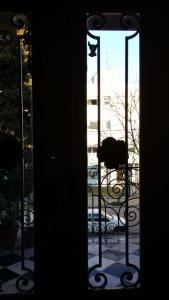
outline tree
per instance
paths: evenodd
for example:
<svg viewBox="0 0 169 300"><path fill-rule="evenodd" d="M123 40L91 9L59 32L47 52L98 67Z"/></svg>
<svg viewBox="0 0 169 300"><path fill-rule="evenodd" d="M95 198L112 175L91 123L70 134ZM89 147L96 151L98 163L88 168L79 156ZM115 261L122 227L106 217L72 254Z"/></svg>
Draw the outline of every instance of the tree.
<svg viewBox="0 0 169 300"><path fill-rule="evenodd" d="M20 63L18 53L18 48L8 48L0 48L0 132L11 134L15 136L21 143L21 115L20 90ZM32 85L30 72L28 68L27 50L27 46L22 42L22 54L23 66L22 70L23 86L23 125L24 147L24 161L25 169L24 174L25 178L24 183L25 184L24 191L24 197L29 196L32 191L32 114L31 91ZM21 174L20 163L16 167L9 170L0 169L0 195L1 199L5 199L5 202L8 207L12 207L15 202L17 202L21 194ZM3 207L0 207L2 212Z"/></svg>
<svg viewBox="0 0 169 300"><path fill-rule="evenodd" d="M129 89L128 100L128 153L129 173L130 193L132 196L136 193L137 194L139 190L139 133L139 94L138 89L134 87L135 88ZM116 125L120 132L120 139L125 140L125 126L126 128L125 119L125 96L116 91L111 99L110 104L110 108L113 114L113 118L115 119ZM122 171L118 170L119 174L124 178L124 176Z"/></svg>
<svg viewBox="0 0 169 300"><path fill-rule="evenodd" d="M139 98L138 91L137 89L133 89L129 91L128 102L128 146L129 158L129 162L131 166L134 166L134 164L139 162ZM125 97L118 91L116 91L110 99L110 109L112 112L112 119L114 119L115 125L115 127L119 133L119 139L121 139L125 140L125 126L126 128L125 121Z"/></svg>

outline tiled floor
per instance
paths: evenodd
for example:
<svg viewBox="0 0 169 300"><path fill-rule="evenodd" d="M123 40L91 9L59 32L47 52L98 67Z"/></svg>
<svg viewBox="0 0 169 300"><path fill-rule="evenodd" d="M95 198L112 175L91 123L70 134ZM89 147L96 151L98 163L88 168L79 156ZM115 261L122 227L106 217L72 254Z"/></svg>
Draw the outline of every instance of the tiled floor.
<svg viewBox="0 0 169 300"><path fill-rule="evenodd" d="M91 286L99 288L104 281L104 277L100 276L101 281L96 282L96 275L98 271L104 274L107 280L106 289L119 288L123 287L120 279L124 272L130 272L133 276L132 283L136 282L138 278L137 268L139 268L140 261L139 258L140 251L139 236L135 234L130 235L129 244L129 263L133 265L126 266L126 259L125 255L126 249L126 243L124 235L114 236L109 235L102 237L102 267L96 268L91 272L89 277ZM30 271L26 270L22 270L21 262L21 258L20 241L17 241L15 248L11 251L8 251L0 249L0 295L3 294L20 293L16 286L18 281L21 289L26 291L30 289L33 285L34 256L33 248L25 248L25 259L24 261L25 265ZM88 264L90 268L99 262L99 243L98 236L94 236L90 235L88 241ZM23 280L19 279L24 275L28 280L26 285L22 284Z"/></svg>
<svg viewBox="0 0 169 300"><path fill-rule="evenodd" d="M7 250L0 249L0 295L5 294L13 294L20 293L19 289L17 287L17 283L19 288L24 291L27 291L31 289L33 285L33 281L34 259L34 255L33 248L25 248L25 258L24 263L25 267L29 269L30 270L22 270L21 259L21 252L20 241L19 239L16 243L15 248L9 251ZM27 278L27 282L25 281L24 283L22 275L26 280ZM24 285L25 282L28 283Z"/></svg>
<svg viewBox="0 0 169 300"><path fill-rule="evenodd" d="M122 276L125 272L131 273L133 277L131 281L125 281L127 286L129 284L134 285L137 281L139 277L139 272L138 270L140 266L140 249L139 238L138 234L131 234L129 237L129 263L130 264L126 265L126 240L124 235L114 236L106 235L102 238L102 267L96 268L90 273L89 280L91 287L100 288L104 282L104 275L107 280L106 286L105 284L105 289L120 288L124 287L121 282L121 279L127 280L126 276ZM99 241L97 236L89 236L88 243L88 264L89 268L99 263ZM97 281L97 276L96 276L98 272L102 272L103 276L99 276L100 281Z"/></svg>

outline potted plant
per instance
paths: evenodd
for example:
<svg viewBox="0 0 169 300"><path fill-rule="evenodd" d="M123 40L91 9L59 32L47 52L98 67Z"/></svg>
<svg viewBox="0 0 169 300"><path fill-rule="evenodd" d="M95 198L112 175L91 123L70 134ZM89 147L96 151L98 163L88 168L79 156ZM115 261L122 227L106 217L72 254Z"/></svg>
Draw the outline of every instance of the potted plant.
<svg viewBox="0 0 169 300"><path fill-rule="evenodd" d="M18 171L14 170L6 171L1 169L0 172L0 245L5 249L10 249L14 247L16 241L18 229L19 204L19 195L20 191L19 182L19 178L17 175Z"/></svg>

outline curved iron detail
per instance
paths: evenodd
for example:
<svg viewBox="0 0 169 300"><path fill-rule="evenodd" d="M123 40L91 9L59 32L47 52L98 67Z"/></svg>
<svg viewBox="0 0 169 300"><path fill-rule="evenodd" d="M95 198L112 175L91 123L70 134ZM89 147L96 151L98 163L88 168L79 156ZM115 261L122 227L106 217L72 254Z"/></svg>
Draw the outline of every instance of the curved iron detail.
<svg viewBox="0 0 169 300"><path fill-rule="evenodd" d="M119 182L117 182L116 178L112 178L115 176L111 176L116 173L116 170L111 170L113 171L110 171L104 176L102 180L101 185L103 188L105 185L104 181L105 183L106 181L106 189L109 201L107 201L107 197L104 196L102 192L102 197L103 201L107 202L109 205L109 203L112 204L114 203L110 203L110 199L111 201L115 200L119 202L120 202L120 199L124 196L125 192L125 182L124 180ZM124 169L120 169L122 170L123 173L124 171Z"/></svg>
<svg viewBox="0 0 169 300"><path fill-rule="evenodd" d="M22 276L21 276L17 279L16 283L16 287L19 292L29 294L27 293L32 293L34 290L34 282L28 277L30 276L24 275Z"/></svg>
<svg viewBox="0 0 169 300"><path fill-rule="evenodd" d="M128 263L130 264L125 265L127 266L125 267L129 269L127 270L121 274L120 279L122 286L124 286L126 288L132 288L137 287L140 282L140 270L136 265L132 264Z"/></svg>
<svg viewBox="0 0 169 300"><path fill-rule="evenodd" d="M96 46L91 46L93 47L89 49L94 51L92 52L90 53L93 55L89 55L92 57L96 55L95 54L94 50L97 48L97 89L98 107L97 113L98 121L98 127L97 142L99 147L100 145L100 134L101 130L100 125L100 36L97 36L93 34L87 30L87 33L89 37L97 41L96 42L97 47ZM98 228L99 242L99 263L95 265L91 268L89 269L89 273L96 268L102 266L102 257L101 252L102 254L101 235L102 230L101 219L101 187L99 183L100 183L101 179L101 164L99 161L98 166L98 198L99 218ZM96 21L95 20L95 25L98 29L98 27L102 27L103 25L102 23L98 23L98 18L96 23ZM107 281L105 280L103 284L101 284L102 289L103 288L105 284L106 286ZM96 277L97 282L98 281L100 281L100 275ZM92 225L92 232L94 227ZM91 44L89 42L89 48ZM104 275L103 278L105 277Z"/></svg>
<svg viewBox="0 0 169 300"><path fill-rule="evenodd" d="M16 13L11 16L11 24L18 29L27 28L29 23L29 19L27 14L21 12L19 13L16 14Z"/></svg>
<svg viewBox="0 0 169 300"><path fill-rule="evenodd" d="M104 183L106 180L106 189L107 193L106 197L103 193L103 189L101 195L105 207L111 209L113 212L113 214L117 215L120 221L120 217L124 217L126 220L126 209L125 188L125 169L121 168L121 180L118 184L115 178L111 179L112 175L117 171L113 170L107 173L102 179L101 186L104 187ZM139 196L138 184L136 183L131 179L130 181L129 179L128 190L128 227L133 227L139 224L140 222L139 214L140 210L138 206L131 203L133 202L137 202L137 200ZM139 168L134 167L130 167L129 172L129 177L132 176L132 171L139 172Z"/></svg>
<svg viewBox="0 0 169 300"><path fill-rule="evenodd" d="M90 14L87 19L87 28L92 28L92 30L97 30L104 29L105 23L106 23L106 19L104 15L102 14Z"/></svg>
<svg viewBox="0 0 169 300"><path fill-rule="evenodd" d="M140 19L138 15L136 14L123 14L120 19L121 28L125 30L134 30L138 31L140 27Z"/></svg>
<svg viewBox="0 0 169 300"><path fill-rule="evenodd" d="M107 284L107 276L103 273L99 271L96 270L96 268L100 267L100 264L97 264L95 265L89 269L88 276L89 279L88 284L90 288L95 289L103 289ZM96 272L92 277L92 272L94 271ZM92 283L91 284L91 279L93 279L94 283ZM95 282L97 284L99 285L94 285Z"/></svg>
<svg viewBox="0 0 169 300"><path fill-rule="evenodd" d="M138 207L135 205L129 205L128 210L128 227L133 227L139 224L140 222L140 211L139 207ZM118 216L120 219L120 215L123 215L125 219L127 218L126 215L127 213L125 208L126 202L125 200L121 205L118 212ZM133 199L129 199L128 201L133 200L136 198L131 198ZM122 214L121 212L123 209L124 206L124 211Z"/></svg>
<svg viewBox="0 0 169 300"><path fill-rule="evenodd" d="M20 12L21 13L13 14L11 17L11 23L17 30L21 30L21 33L18 34L18 38L22 40L24 46L27 46L27 53L28 51L27 60L27 68L30 73L32 73L32 44L31 25L30 18L29 14L27 14Z"/></svg>
<svg viewBox="0 0 169 300"><path fill-rule="evenodd" d="M125 233L126 229L126 209L125 186L125 170L122 166L119 170L121 171L121 180L118 184L113 177L114 177L117 170L114 169L110 171L104 176L102 178L101 184L102 210L106 215L108 211L111 216L118 219L119 226L113 222L113 218L111 225L103 222L101 225L101 234L109 233L118 234L122 232ZM128 171L130 180L129 179L128 206L128 228L136 226L140 223L139 207L131 203L137 202L139 195L139 189L137 184L132 178L132 172L139 172L139 167L130 167ZM138 286L140 279L140 271L138 267L133 264L129 263L123 266L125 271L127 265L128 270L122 273L120 280L123 287L130 288ZM96 264L89 269L89 288L96 289L101 289L106 288L107 283L107 279L106 275L102 271L97 272L97 268L101 266ZM99 226L98 222L94 222L91 224L88 223L88 227L89 233L98 234L99 232ZM96 198L97 196L96 192L93 191L91 185L89 188ZM105 191L102 187L105 186L106 181L106 194L105 196ZM123 227L123 231L119 230ZM94 274L91 273L95 270Z"/></svg>
<svg viewBox="0 0 169 300"><path fill-rule="evenodd" d="M29 196L28 194L26 198L25 196L24 203L24 225L27 226L32 226L34 223L34 209L32 196L29 193Z"/></svg>
<svg viewBox="0 0 169 300"><path fill-rule="evenodd" d="M93 57L96 56L96 51L98 47L98 45L96 44L91 44L89 41L88 44L90 51L89 56Z"/></svg>
<svg viewBox="0 0 169 300"><path fill-rule="evenodd" d="M96 184L96 178L90 179L91 184L90 189L92 192L92 197L89 198L92 203L92 209L99 212L98 219L92 216L88 225L88 229L89 233L98 234L98 263L89 268L89 287L93 289L102 289L107 287L108 279L102 265L102 240L103 234L109 233L118 235L122 229L125 234L123 239L125 242L124 269L121 275L120 280L122 287L129 288L138 286L140 279L140 272L139 267L131 263L130 259L129 236L129 228L133 228L140 223L139 196L139 175L136 174L140 168L132 166L136 163L134 156L131 163L129 149L128 107L129 107L128 92L128 83L129 71L128 64L129 40L133 39L138 34L140 26L139 14L115 14L115 21L111 20L111 13L104 14L88 14L87 19L87 34L89 38L95 40L95 44L88 40L88 46L90 51L89 56L93 57L97 56L97 79L96 83L97 99L97 118L98 148L97 152L98 164L97 189L97 193L92 190L92 182ZM125 136L124 140L117 140L111 136L104 139L101 146L101 123L100 80L100 35L94 35L92 31L99 30L109 29L113 30L113 26L118 30L126 30L125 43L125 102L124 106L125 112L124 116ZM102 162L104 162L106 174L102 175ZM133 31L131 35L126 35ZM110 219L105 217L109 215Z"/></svg>
<svg viewBox="0 0 169 300"><path fill-rule="evenodd" d="M123 201L123 197L125 197L125 168L123 167L118 168L120 169L108 171L106 175L102 177L102 179L101 184L102 188L106 186L107 195L106 196L103 193L103 189L101 193L102 197L102 200L108 203L109 204L111 204L110 199L111 201L116 200L120 202L120 203L125 202L125 198ZM131 179L129 179L128 192L129 199L131 200L135 198L137 198L139 191L139 187L137 183L133 181L132 176L132 171L139 172L139 168L137 167L129 167L128 172L129 178L131 177ZM120 172L120 179L117 183L117 177L116 175L119 170ZM107 201L107 197L108 195L109 201Z"/></svg>

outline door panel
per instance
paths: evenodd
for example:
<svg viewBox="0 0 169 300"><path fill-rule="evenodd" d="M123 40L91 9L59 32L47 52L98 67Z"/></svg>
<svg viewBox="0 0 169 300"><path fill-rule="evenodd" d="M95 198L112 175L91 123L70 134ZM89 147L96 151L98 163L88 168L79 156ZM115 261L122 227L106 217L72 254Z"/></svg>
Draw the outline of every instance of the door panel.
<svg viewBox="0 0 169 300"><path fill-rule="evenodd" d="M36 100L34 104L34 119L35 167L35 192L37 219L36 255L37 259L37 288L41 293L52 294L59 290L81 295L87 290L87 240L86 199L87 168L86 157L86 105L85 68L86 64L85 57L85 16L86 10L63 9L62 15L53 13L48 16L42 12L38 16L34 15L34 96ZM166 171L168 164L168 140L167 135L169 127L167 104L167 88L168 84L167 77L169 67L168 62L168 19L166 15L160 16L157 10L148 11L146 6L138 7L135 3L134 11L140 9L142 20L141 45L141 103L140 110L141 116L140 143L141 159L140 163L141 169L141 239L142 247L141 266L142 288L139 292L134 290L117 292L119 297L126 295L134 296L145 295L146 290L155 286L158 292L167 285L167 278L161 275L164 271L164 263L166 266L168 249L166 242L168 233L167 216L167 181ZM116 5L112 8L108 4L107 9L121 9L120 5ZM93 296L99 296L97 292L85 292ZM105 290L99 294L105 296Z"/></svg>

